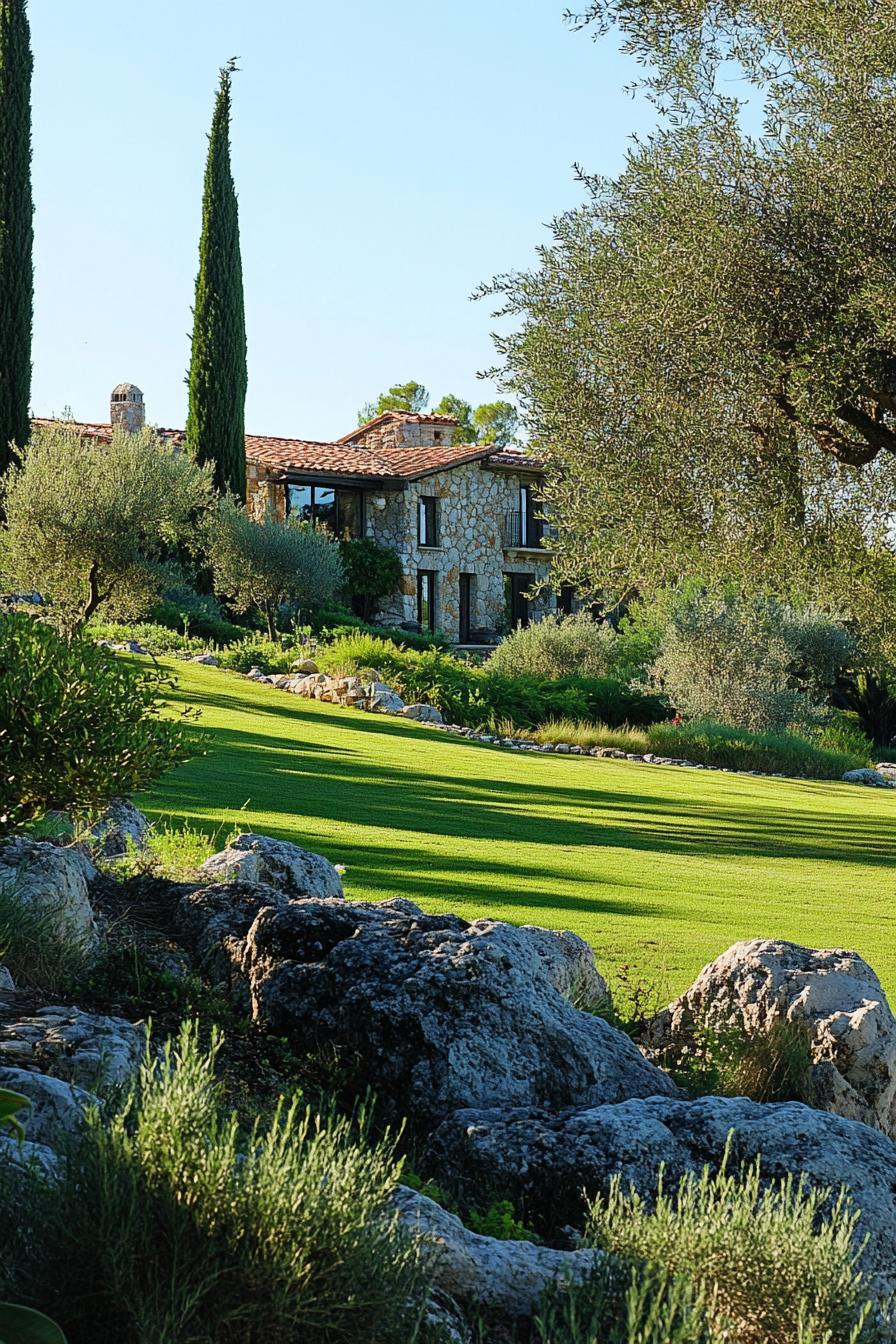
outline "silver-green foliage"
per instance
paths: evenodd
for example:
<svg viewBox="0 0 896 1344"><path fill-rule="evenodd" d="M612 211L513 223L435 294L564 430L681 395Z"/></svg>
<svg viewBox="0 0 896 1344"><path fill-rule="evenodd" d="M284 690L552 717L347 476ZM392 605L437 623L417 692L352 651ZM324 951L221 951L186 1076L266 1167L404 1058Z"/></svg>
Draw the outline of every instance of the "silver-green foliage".
<svg viewBox="0 0 896 1344"><path fill-rule="evenodd" d="M213 570L216 591L228 598L237 610L256 608L264 614L270 639L274 639L276 612L281 603L300 607L321 604L332 598L341 585L343 572L339 546L326 530L292 520L281 522L269 514L258 522L230 499L223 501L209 529L208 548Z"/></svg>
<svg viewBox="0 0 896 1344"><path fill-rule="evenodd" d="M612 628L605 624L596 622L587 611L568 616L551 614L539 621L511 632L500 643L488 663L488 669L509 676L532 676L558 678L573 676L600 677L608 675L613 668L617 638Z"/></svg>
<svg viewBox="0 0 896 1344"><path fill-rule="evenodd" d="M150 428L133 435L116 428L109 443L82 438L64 423L37 431L6 479L3 495L8 525L0 538L0 564L6 580L29 592L36 590L50 603L53 617L66 632L77 628L100 608L111 616L139 617L172 579L171 554L191 538L196 518L211 505L211 470L198 467L190 458L163 443Z"/></svg>
<svg viewBox="0 0 896 1344"><path fill-rule="evenodd" d="M651 679L661 687L685 719L712 722L757 732L784 732L789 728L806 728L824 720L825 699L837 676L855 650L851 636L843 626L812 607L799 611L763 594L747 595L734 588L715 593L692 587L669 604L661 650L650 670Z"/></svg>
<svg viewBox="0 0 896 1344"><path fill-rule="evenodd" d="M402 1230L390 1196L402 1166L389 1142L367 1145L347 1119L312 1114L299 1101L281 1104L273 1115L242 1135L235 1116L224 1113L214 1067L217 1039L207 1053L199 1047L196 1027L186 1026L160 1059L148 1057L131 1100L113 1117L93 1114L56 1182L47 1188L36 1178L25 1209L34 1213L6 1257L14 1262L13 1288L59 1318L72 1344L260 1344L355 1344L392 1344L416 1340L429 1282L418 1243Z"/></svg>
<svg viewBox="0 0 896 1344"><path fill-rule="evenodd" d="M589 1280L575 1285L561 1281L547 1291L533 1325L535 1344L715 1344L707 1324L702 1296L686 1277L673 1275L643 1263L629 1264L622 1260L608 1259Z"/></svg>
<svg viewBox="0 0 896 1344"><path fill-rule="evenodd" d="M590 1207L585 1240L620 1257L690 1281L701 1302L711 1344L737 1340L739 1344L852 1344L872 1338L870 1292L858 1266L862 1246L856 1230L860 1215L844 1193L809 1186L805 1178L792 1175L767 1184L762 1178L759 1159L737 1171L731 1170L727 1158L719 1172L687 1173L675 1189L668 1188L661 1171L656 1198L648 1201L613 1177L607 1196L598 1196Z"/></svg>

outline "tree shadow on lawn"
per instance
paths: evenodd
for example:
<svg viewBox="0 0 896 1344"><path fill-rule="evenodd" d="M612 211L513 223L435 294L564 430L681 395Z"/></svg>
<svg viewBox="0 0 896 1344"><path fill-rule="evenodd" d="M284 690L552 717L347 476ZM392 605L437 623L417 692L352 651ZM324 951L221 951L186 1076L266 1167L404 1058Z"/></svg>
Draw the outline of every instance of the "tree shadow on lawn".
<svg viewBox="0 0 896 1344"><path fill-rule="evenodd" d="M204 814L237 810L233 794L249 802L249 811L279 814L284 822L270 830L287 840L296 834L289 819L316 819L406 832L418 841L412 852L418 864L424 857L426 839L437 836L541 846L613 848L662 854L730 858L794 859L885 866L896 860L893 825L889 817L855 820L772 806L761 808L667 797L651 798L636 792L602 788L594 776L589 787L561 786L537 777L516 783L487 776L490 760L503 763L507 758L494 752L476 755L476 775L455 775L437 774L362 760L354 750L278 738L232 728L209 728L210 753L170 774L158 789L168 811ZM414 729L414 735L432 742L432 730ZM390 732L389 722L377 723L369 731ZM522 875L517 867L501 865L508 874ZM454 740L439 738L440 746Z"/></svg>

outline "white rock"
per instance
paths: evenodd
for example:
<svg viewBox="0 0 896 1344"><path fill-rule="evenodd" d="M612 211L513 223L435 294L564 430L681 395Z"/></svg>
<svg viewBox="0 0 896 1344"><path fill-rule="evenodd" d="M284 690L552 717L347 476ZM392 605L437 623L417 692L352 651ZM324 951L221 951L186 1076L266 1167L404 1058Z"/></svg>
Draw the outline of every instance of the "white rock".
<svg viewBox="0 0 896 1344"><path fill-rule="evenodd" d="M19 1068L0 1066L0 1087L24 1095L31 1103L31 1107L19 1113L17 1117L24 1125L27 1137L30 1142L52 1145L68 1134L77 1130L83 1122L84 1113L90 1106L99 1104L97 1098L89 1092L53 1077Z"/></svg>
<svg viewBox="0 0 896 1344"><path fill-rule="evenodd" d="M460 1219L430 1199L404 1186L398 1186L393 1197L404 1224L431 1249L430 1264L436 1285L453 1298L469 1306L479 1306L504 1316L521 1317L530 1316L545 1289L553 1282L566 1279L575 1282L587 1277L604 1258L604 1253L597 1250L561 1251L524 1241L500 1240L477 1234L466 1228Z"/></svg>
<svg viewBox="0 0 896 1344"><path fill-rule="evenodd" d="M198 664L217 667L220 663L216 655L209 653L203 653L192 656L190 661Z"/></svg>
<svg viewBox="0 0 896 1344"><path fill-rule="evenodd" d="M7 1009L0 1009L0 1065L10 1064L47 1073L83 1088L95 1089L101 1084L118 1084L127 1081L140 1066L146 1051L146 1029L118 1017L91 1014L70 1006L49 1006L28 1015L17 1014L14 1003Z"/></svg>
<svg viewBox="0 0 896 1344"><path fill-rule="evenodd" d="M443 717L440 711L434 706L420 703L408 705L401 711L403 717L423 723L436 724L443 724Z"/></svg>
<svg viewBox="0 0 896 1344"><path fill-rule="evenodd" d="M123 856L133 849L140 849L144 847L149 824L146 817L128 800L114 798L88 832L88 838L99 853L105 857L111 858Z"/></svg>
<svg viewBox="0 0 896 1344"><path fill-rule="evenodd" d="M319 670L317 664L313 659L308 658L306 659L297 660L291 665L294 672L305 674L316 674Z"/></svg>
<svg viewBox="0 0 896 1344"><path fill-rule="evenodd" d="M200 866L201 873L218 881L235 880L264 883L292 898L321 897L340 897L343 893L341 878L333 865L325 858L291 843L252 833L240 834L225 850L212 856Z"/></svg>
<svg viewBox="0 0 896 1344"><path fill-rule="evenodd" d="M93 945L97 937L96 925L88 893L88 884L96 875L96 870L80 847L64 848L45 841L36 841L21 837L0 845L0 886L7 887L25 904L39 907L46 912L60 932L67 932L87 946Z"/></svg>
<svg viewBox="0 0 896 1344"><path fill-rule="evenodd" d="M654 1097L556 1113L528 1108L461 1110L448 1117L431 1138L426 1168L451 1183L461 1197L476 1203L483 1188L497 1188L526 1212L535 1229L552 1236L568 1225L581 1227L587 1198L607 1193L614 1176L649 1200L655 1193L661 1164L666 1189L673 1189L685 1172L717 1171L729 1146L735 1168L760 1156L762 1176L770 1182L803 1172L811 1185L837 1191L845 1183L861 1213L856 1237L870 1239L863 1263L885 1293L896 1288L896 1146L885 1135L862 1124L795 1103L761 1104L741 1098L706 1097L691 1101Z"/></svg>
<svg viewBox="0 0 896 1344"><path fill-rule="evenodd" d="M397 714L402 713L406 706L402 698L392 690L378 691L369 697L369 707L374 712Z"/></svg>
<svg viewBox="0 0 896 1344"><path fill-rule="evenodd" d="M593 1008L597 1004L608 1001L610 996L606 982L598 971L593 950L586 941L570 931L546 929L539 926L525 925L520 928L536 951L551 982L560 993L577 1007Z"/></svg>
<svg viewBox="0 0 896 1344"><path fill-rule="evenodd" d="M871 967L854 952L835 949L817 951L781 940L756 939L737 943L702 970L693 985L652 1021L646 1037L652 1052L686 1047L697 1024L713 1028L733 1025L749 1033L765 1032L778 1021L798 1021L806 1024L813 1063L814 1105L876 1127L896 1138L896 1022L879 981Z"/></svg>

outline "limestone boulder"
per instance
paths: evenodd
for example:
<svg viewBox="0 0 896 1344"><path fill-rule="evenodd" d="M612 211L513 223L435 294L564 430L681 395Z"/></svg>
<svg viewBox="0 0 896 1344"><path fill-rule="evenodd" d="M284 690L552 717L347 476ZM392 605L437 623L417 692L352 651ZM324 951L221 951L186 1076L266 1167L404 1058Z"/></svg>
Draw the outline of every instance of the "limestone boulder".
<svg viewBox="0 0 896 1344"><path fill-rule="evenodd" d="M402 1222L428 1249L430 1266L438 1289L466 1307L479 1308L506 1318L523 1318L531 1315L544 1291L552 1282L565 1280L575 1282L587 1277L604 1257L604 1253L596 1250L562 1251L524 1241L501 1240L477 1234L467 1229L460 1219L426 1197L404 1186L397 1186L394 1198Z"/></svg>
<svg viewBox="0 0 896 1344"><path fill-rule="evenodd" d="M375 689L379 684L375 682L367 694L367 700L369 708L372 712L395 714L402 714L406 707L404 700L392 688Z"/></svg>
<svg viewBox="0 0 896 1344"><path fill-rule="evenodd" d="M81 1126L87 1109L100 1103L96 1097L85 1090L53 1077L19 1068L0 1066L0 1087L21 1094L31 1102L29 1109L20 1112L17 1118L25 1125L27 1141L52 1147Z"/></svg>
<svg viewBox="0 0 896 1344"><path fill-rule="evenodd" d="M593 950L586 941L570 931L550 930L537 926L525 925L521 930L538 954L545 971L554 987L577 1007L591 1009L610 1000L610 996L607 984L597 967Z"/></svg>
<svg viewBox="0 0 896 1344"><path fill-rule="evenodd" d="M94 1089L101 1084L125 1083L139 1068L146 1051L146 1029L118 1017L91 1014L70 1006L49 1006L30 1013L19 1012L14 999L7 1005L0 1005L0 1066L38 1071L82 1088Z"/></svg>
<svg viewBox="0 0 896 1344"><path fill-rule="evenodd" d="M334 865L325 858L291 843L252 833L244 833L236 837L226 849L212 856L201 865L200 872L206 877L221 881L234 880L261 883L274 888L291 898L328 898L341 897L343 893L341 878Z"/></svg>
<svg viewBox="0 0 896 1344"><path fill-rule="evenodd" d="M254 1018L303 1049L329 1044L354 1062L357 1086L374 1086L380 1109L427 1128L459 1106L538 1104L555 1107L652 1095L678 1095L669 1078L643 1057L631 1040L599 1018L577 1010L554 984L559 971L546 960L542 943L526 930L486 919L469 923L453 915L425 915L406 900L374 906L310 900L261 910L248 935L242 969L248 980Z"/></svg>
<svg viewBox="0 0 896 1344"><path fill-rule="evenodd" d="M419 722L429 724L440 724L444 722L441 712L435 706L419 703L405 706L401 713L403 717Z"/></svg>
<svg viewBox="0 0 896 1344"><path fill-rule="evenodd" d="M762 1176L770 1181L801 1171L814 1186L837 1190L845 1183L862 1212L857 1236L870 1238L865 1263L887 1290L896 1287L896 1146L883 1134L862 1124L795 1103L761 1104L741 1098L706 1097L691 1101L655 1097L554 1113L539 1108L460 1110L448 1117L431 1138L425 1166L472 1204L481 1200L483 1189L498 1189L515 1203L525 1220L549 1236L570 1225L582 1227L586 1197L607 1192L614 1174L649 1200L655 1191L661 1163L667 1190L688 1171L718 1170L730 1139L730 1163L750 1162L760 1155Z"/></svg>
<svg viewBox="0 0 896 1344"><path fill-rule="evenodd" d="M121 857L134 849L144 848L149 824L143 813L126 799L113 799L91 828L87 837L92 849L104 857L111 858Z"/></svg>
<svg viewBox="0 0 896 1344"><path fill-rule="evenodd" d="M61 847L48 842L19 837L0 845L0 887L10 889L23 904L36 907L44 912L60 933L65 933L89 946L95 945L97 934L94 913L89 900L88 883L96 877L96 870L80 847Z"/></svg>
<svg viewBox="0 0 896 1344"><path fill-rule="evenodd" d="M249 1005L248 985L243 971L246 937L261 910L267 907L282 909L288 905L288 897L266 884L237 880L229 883L219 883L186 891L179 901L176 917L178 931L192 950L203 974L217 984L221 984L238 999L246 1010Z"/></svg>
<svg viewBox="0 0 896 1344"><path fill-rule="evenodd" d="M309 658L296 660L292 664L292 671L296 673L300 673L304 675L315 674L319 671L317 664L313 659Z"/></svg>
<svg viewBox="0 0 896 1344"><path fill-rule="evenodd" d="M870 966L854 952L837 949L815 950L780 940L756 939L737 943L702 970L692 986L656 1017L647 1030L647 1042L652 1054L674 1054L686 1049L697 1027L737 1027L750 1034L766 1032L781 1021L805 1023L812 1061L812 1101L817 1107L869 1124L896 1138L896 1022L878 978Z"/></svg>

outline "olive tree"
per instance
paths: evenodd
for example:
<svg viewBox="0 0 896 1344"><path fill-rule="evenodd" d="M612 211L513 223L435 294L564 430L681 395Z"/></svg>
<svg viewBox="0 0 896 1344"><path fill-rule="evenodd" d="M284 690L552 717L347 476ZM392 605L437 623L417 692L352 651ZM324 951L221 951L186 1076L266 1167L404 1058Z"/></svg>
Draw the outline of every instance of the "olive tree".
<svg viewBox="0 0 896 1344"><path fill-rule="evenodd" d="M212 504L211 470L197 466L188 456L163 442L149 428L133 435L116 429L109 442L82 437L72 428L62 423L36 432L7 476L3 489L7 525L0 537L0 560L6 581L41 595L56 626L71 635L102 607L114 616L141 616L173 575L178 550L192 544L197 523Z"/></svg>
<svg viewBox="0 0 896 1344"><path fill-rule="evenodd" d="M595 596L641 590L709 569L767 582L782 591L831 592L840 606L892 548L896 510L896 107L896 30L877 0L593 0L582 22L615 30L644 67L646 87L661 111L658 130L632 145L624 171L614 180L580 174L585 203L554 220L553 237L531 271L500 276L484 292L497 294L514 330L499 340L503 385L517 395L533 447L548 458L546 498L559 528L555 577Z"/></svg>
<svg viewBox="0 0 896 1344"><path fill-rule="evenodd" d="M338 544L327 531L292 519L282 522L269 513L263 520L257 521L232 500L223 500L209 529L208 550L216 591L241 612L256 608L265 617L269 638L274 639L276 632L276 614L280 605L287 603L301 607L321 604L333 597L343 581L343 568Z"/></svg>

